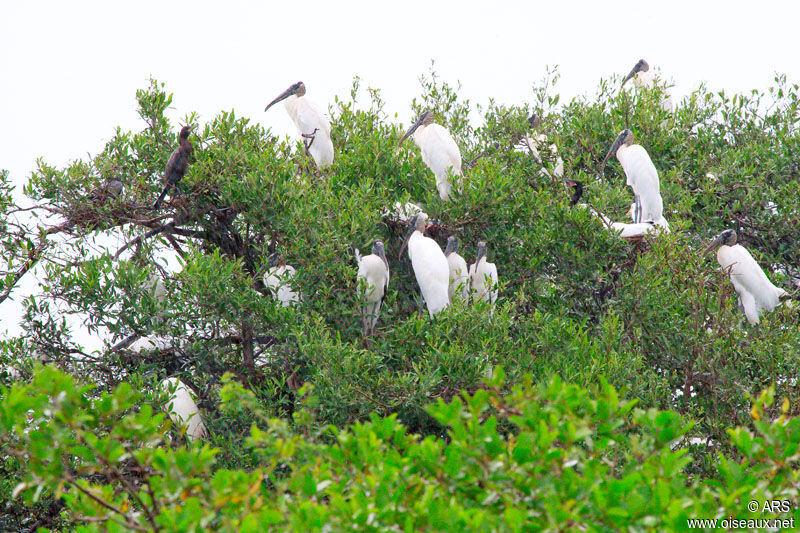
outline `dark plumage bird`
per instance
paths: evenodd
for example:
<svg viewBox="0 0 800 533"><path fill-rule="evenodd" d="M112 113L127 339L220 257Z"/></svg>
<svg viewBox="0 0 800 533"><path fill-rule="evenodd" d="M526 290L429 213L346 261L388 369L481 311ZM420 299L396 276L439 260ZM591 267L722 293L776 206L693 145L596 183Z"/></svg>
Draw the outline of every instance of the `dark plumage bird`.
<svg viewBox="0 0 800 533"><path fill-rule="evenodd" d="M108 198L117 198L121 193L123 188L123 184L121 180L117 178L108 179L100 188L94 190L89 196L90 199L96 201L104 200Z"/></svg>
<svg viewBox="0 0 800 533"><path fill-rule="evenodd" d="M583 185L581 181L575 180L567 180L566 183L567 186L573 188L573 193L570 197L570 201L569 206L571 207L575 206L579 202L582 197L583 193Z"/></svg>
<svg viewBox="0 0 800 533"><path fill-rule="evenodd" d="M177 185L183 177L187 169L189 156L192 150L192 145L188 138L192 130L192 126L184 126L181 130L179 136L179 146L174 150L169 159L166 166L164 176L166 184L161 194L154 204L153 209L158 210L170 188Z"/></svg>

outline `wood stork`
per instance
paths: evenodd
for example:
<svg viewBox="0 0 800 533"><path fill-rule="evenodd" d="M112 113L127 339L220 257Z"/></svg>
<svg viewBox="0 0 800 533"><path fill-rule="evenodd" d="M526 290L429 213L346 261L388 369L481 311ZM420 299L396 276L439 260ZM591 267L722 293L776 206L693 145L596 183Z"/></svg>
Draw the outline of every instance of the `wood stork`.
<svg viewBox="0 0 800 533"><path fill-rule="evenodd" d="M469 273L465 259L457 252L459 244L456 236L449 236L447 242L445 253L449 268L449 283L448 294L451 301L458 297L466 301L469 296Z"/></svg>
<svg viewBox="0 0 800 533"><path fill-rule="evenodd" d="M199 409L192 396L196 396L192 390L176 377L171 377L162 381L160 385L162 390L171 394L166 404L169 416L175 425L180 426L186 426L186 436L188 440L192 440L203 438L206 434L206 429L199 411Z"/></svg>
<svg viewBox="0 0 800 533"><path fill-rule="evenodd" d="M408 246L408 253L420 290L422 298L426 305L431 318L450 304L449 293L449 267L447 259L438 244L433 239L424 236L427 218L416 214L411 221L410 228L400 250L400 257L404 249Z"/></svg>
<svg viewBox="0 0 800 533"><path fill-rule="evenodd" d="M441 200L448 200L452 189L451 177L462 176L460 149L447 129L433 122L433 114L429 111L425 111L419 118L408 130L403 136L398 144L398 148L413 132L415 142L421 149L423 161L434 173L438 190Z"/></svg>
<svg viewBox="0 0 800 533"><path fill-rule="evenodd" d="M517 146L516 151L528 151L542 166L547 161L553 163L553 167L552 176L559 178L563 177L563 161L557 152L557 146L553 143L547 144L548 140L547 136L543 133L535 133L541 125L541 118L534 112L527 120L530 127L530 133L526 133ZM547 177L551 177L550 172L543 166L540 173ZM540 156L540 149L547 152L544 159Z"/></svg>
<svg viewBox="0 0 800 533"><path fill-rule="evenodd" d="M423 215L427 220L428 216L424 211L420 205L410 202L403 204L396 202L391 210L388 209L382 213L383 216L388 217L397 222L403 222L407 223L413 216L418 214Z"/></svg>
<svg viewBox="0 0 800 533"><path fill-rule="evenodd" d="M658 228L665 233L670 233L670 228L668 223L666 219L662 214L661 218L654 220L646 220L647 223L651 222ZM628 212L633 222L635 222L635 203L632 203Z"/></svg>
<svg viewBox="0 0 800 533"><path fill-rule="evenodd" d="M601 175L610 156L615 155L622 166L626 176L626 184L632 188L635 200L634 221L639 223L650 220L655 221L663 218L663 201L660 194L660 185L658 173L647 152L641 145L633 144L633 133L628 129L624 129L613 142L600 167Z"/></svg>
<svg viewBox="0 0 800 533"><path fill-rule="evenodd" d="M103 185L93 191L89 196L90 200L99 201L106 200L106 199L119 197L123 189L123 182L118 178L114 177L105 181Z"/></svg>
<svg viewBox="0 0 800 533"><path fill-rule="evenodd" d="M485 241L480 241L477 246L476 261L470 266L469 271L470 284L474 299L479 300L489 301L493 307L498 295L498 277L496 265L487 261L487 245Z"/></svg>
<svg viewBox="0 0 800 533"><path fill-rule="evenodd" d="M737 239L737 234L735 230L727 229L714 238L712 242L705 248L706 253L717 249L716 255L718 262L724 271L728 272L729 276L738 296L739 304L745 314L747 321L751 324L758 324L763 311L773 311L786 291L773 285L746 248L736 243Z"/></svg>
<svg viewBox="0 0 800 533"><path fill-rule="evenodd" d="M659 78L655 71L651 69L647 61L640 59L626 77L622 81L621 87L623 87L628 80L633 79L633 83L637 90L655 87L659 82ZM665 87L663 87L664 97L661 103L661 108L668 111L672 109L672 100L671 96Z"/></svg>
<svg viewBox="0 0 800 533"><path fill-rule="evenodd" d="M292 282L296 272L292 266L286 264L279 252L275 252L268 258L268 269L263 278L264 284L279 301L283 307L287 307L299 301L299 296L292 286Z"/></svg>
<svg viewBox="0 0 800 533"><path fill-rule="evenodd" d="M182 128L179 134L179 145L172 153L165 168L164 179L166 183L162 192L153 205L153 210L158 210L166 195L172 187L177 187L179 183L185 174L188 166L188 159L192 150L192 145L188 138L193 128L187 125Z"/></svg>
<svg viewBox="0 0 800 533"><path fill-rule="evenodd" d="M663 217L657 221L647 221L639 223L632 223L628 224L619 222L614 222L606 216L583 203L578 203L582 197L583 191L583 183L577 180L567 180L566 185L573 188L574 192L570 197L570 207L577 205L583 208L589 209L592 214L600 218L606 228L616 233L621 237L625 238L640 237L647 234L656 233L662 231L669 234L669 225ZM634 203L632 204L630 212L633 218Z"/></svg>
<svg viewBox="0 0 800 533"><path fill-rule="evenodd" d="M331 165L334 159L334 149L332 141L330 124L315 104L305 97L306 89L303 82L297 82L288 88L265 107L265 112L273 105L283 100L287 112L300 132L306 152L311 155L318 167L322 169Z"/></svg>
<svg viewBox="0 0 800 533"><path fill-rule="evenodd" d="M364 280L364 298L366 302L362 310L362 319L365 336L372 333L380 313L380 309L388 287L390 277L390 273L382 240L376 240L373 245L371 254L362 258L357 248L355 252L356 260L358 267L357 280Z"/></svg>

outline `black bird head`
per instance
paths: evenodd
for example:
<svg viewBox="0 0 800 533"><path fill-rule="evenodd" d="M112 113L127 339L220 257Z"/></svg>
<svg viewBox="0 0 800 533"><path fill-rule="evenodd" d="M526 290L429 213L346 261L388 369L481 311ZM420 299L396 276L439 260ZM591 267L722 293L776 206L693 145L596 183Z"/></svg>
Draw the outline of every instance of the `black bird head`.
<svg viewBox="0 0 800 533"><path fill-rule="evenodd" d="M612 144L608 152L602 162L600 168L600 172L603 172L607 162L612 156L616 154L618 149L623 145L630 146L633 141L633 136L632 131L626 128L620 132L620 133Z"/></svg>
<svg viewBox="0 0 800 533"><path fill-rule="evenodd" d="M487 253L487 243L484 241L479 241L477 245L476 256L475 264L479 263L481 259L486 257Z"/></svg>
<svg viewBox="0 0 800 533"><path fill-rule="evenodd" d="M578 180L573 180L571 179L566 181L566 185L573 188L574 190L573 194L570 197L570 207L575 206L580 200L582 196L583 192L583 186L582 182Z"/></svg>
<svg viewBox="0 0 800 533"><path fill-rule="evenodd" d="M531 129L535 129L539 127L541 124L541 118L535 113L533 113L527 120L529 124Z"/></svg>
<svg viewBox="0 0 800 533"><path fill-rule="evenodd" d="M381 258L388 269L388 262L385 255L384 243L380 240L375 240L372 249L372 254L373 254Z"/></svg>
<svg viewBox="0 0 800 533"><path fill-rule="evenodd" d="M407 138L416 131L419 127L423 125L428 126L433 123L433 115L431 111L426 111L421 114L417 121L413 124L403 136L397 145L400 146L404 141Z"/></svg>
<svg viewBox="0 0 800 533"><path fill-rule="evenodd" d="M268 259L268 268L272 269L278 266L285 264L282 257L280 253L276 251L271 254Z"/></svg>
<svg viewBox="0 0 800 533"><path fill-rule="evenodd" d="M305 95L306 91L305 85L302 81L298 81L287 89L277 97L265 107L264 111L267 111L270 107L279 102L289 97L290 96L295 95L299 97Z"/></svg>
<svg viewBox="0 0 800 533"><path fill-rule="evenodd" d="M640 59L629 73L622 82L621 87L630 79L634 77L637 73L642 72L647 72L649 69L649 65L644 59Z"/></svg>
<svg viewBox="0 0 800 533"><path fill-rule="evenodd" d="M183 126L179 134L179 138L180 140L184 140L188 139L188 138L191 133L193 129L193 126L189 125L185 125L187 126Z"/></svg>
<svg viewBox="0 0 800 533"><path fill-rule="evenodd" d="M448 236L445 252L445 256L449 256L452 253L457 252L459 245L458 240L456 236Z"/></svg>
<svg viewBox="0 0 800 533"><path fill-rule="evenodd" d="M720 247L724 245L730 246L734 246L737 241L737 234L735 230L731 229L726 229L714 238L705 249L704 252L708 253L715 250Z"/></svg>

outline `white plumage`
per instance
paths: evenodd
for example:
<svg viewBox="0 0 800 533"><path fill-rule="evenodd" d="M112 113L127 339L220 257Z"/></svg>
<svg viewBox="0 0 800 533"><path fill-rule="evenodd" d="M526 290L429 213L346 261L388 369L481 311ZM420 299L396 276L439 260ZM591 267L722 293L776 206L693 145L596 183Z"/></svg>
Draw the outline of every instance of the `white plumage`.
<svg viewBox="0 0 800 533"><path fill-rule="evenodd" d="M160 385L165 392L169 392L173 387L175 389L166 404L169 416L175 425L180 426L186 426L186 435L188 440L192 440L203 438L206 434L206 429L199 411L199 409L193 398L194 392L175 376L162 381Z"/></svg>
<svg viewBox="0 0 800 533"><path fill-rule="evenodd" d="M656 72L650 68L649 64L644 59L640 59L627 76L623 79L622 86L632 78L634 86L638 91L652 88L656 86L662 85L663 95L664 95L660 105L665 111L670 111L673 106L672 98L665 85L662 84L660 78Z"/></svg>
<svg viewBox="0 0 800 533"><path fill-rule="evenodd" d="M623 168L626 176L626 184L632 188L638 209L635 209L634 222L659 221L663 216L663 201L660 194L660 185L658 173L647 152L641 145L633 144L633 135L630 130L626 129L621 132L612 145L601 166L603 168L610 157L615 154Z"/></svg>
<svg viewBox="0 0 800 533"><path fill-rule="evenodd" d="M382 302L388 288L390 273L386 258L383 244L380 240L376 240L372 249L372 254L362 257L356 248L355 253L358 266L357 280L364 280L364 298L366 302L362 311L362 319L365 335L370 334L373 330L378 319Z"/></svg>
<svg viewBox="0 0 800 533"><path fill-rule="evenodd" d="M448 239L445 254L448 263L449 271L449 280L448 295L451 302L457 297L467 301L469 297L470 280L468 268L465 260L461 255L457 253L458 243L456 236L450 236Z"/></svg>
<svg viewBox="0 0 800 533"><path fill-rule="evenodd" d="M718 262L724 271L728 273L736 291L747 320L751 324L759 324L760 316L765 310L771 312L779 305L781 297L785 295L786 291L773 285L747 249L736 243L736 231L728 229L717 236L707 248L709 251L719 246L716 254Z"/></svg>
<svg viewBox="0 0 800 533"><path fill-rule="evenodd" d="M458 146L450 133L443 127L433 122L433 115L429 112L425 112L420 118L405 134L399 143L401 143L412 133L414 133L414 141L420 147L423 161L435 174L437 188L441 199L448 200L451 193L453 184L450 179L457 181L462 172L461 167L461 155Z"/></svg>
<svg viewBox="0 0 800 533"><path fill-rule="evenodd" d="M534 113L527 119L530 125L531 131L525 135L515 147L515 151L521 151L530 153L543 167L540 172L544 177L551 177L550 173L544 165L546 161L553 161L553 166L552 177L563 178L563 170L564 164L562 159L557 152L557 147L555 143L548 144L548 137L543 133L536 133L536 129L540 126L541 122L540 118ZM540 155L540 148L547 152L543 159Z"/></svg>
<svg viewBox="0 0 800 533"><path fill-rule="evenodd" d="M410 202L403 204L399 202L395 202L393 206L392 210L387 210L382 213L383 216L389 217L398 222L408 222L414 215L421 214L427 219L428 215L423 211L422 207L417 204Z"/></svg>
<svg viewBox="0 0 800 533"><path fill-rule="evenodd" d="M269 268L264 275L263 280L265 285L273 295L280 302L283 307L287 307L299 301L299 295L293 288L292 283L296 272L294 267L285 264L281 256L276 252L269 257Z"/></svg>
<svg viewBox="0 0 800 533"><path fill-rule="evenodd" d="M334 150L331 138L331 129L330 124L316 105L305 96L305 86L301 81L290 87L268 105L265 110L281 100L285 100L284 105L287 112L300 132L304 145L320 169L330 166L334 159Z"/></svg>
<svg viewBox="0 0 800 533"><path fill-rule="evenodd" d="M424 236L426 219L420 215L416 215L412 220L412 226L401 250L407 245L413 269L423 298L431 318L436 314L446 308L450 302L448 291L449 287L449 267L447 259L438 244L432 239Z"/></svg>
<svg viewBox="0 0 800 533"><path fill-rule="evenodd" d="M498 296L498 275L496 265L487 261L486 257L487 249L487 244L482 241L478 243L476 261L469 269L469 277L474 300L489 301L493 306Z"/></svg>

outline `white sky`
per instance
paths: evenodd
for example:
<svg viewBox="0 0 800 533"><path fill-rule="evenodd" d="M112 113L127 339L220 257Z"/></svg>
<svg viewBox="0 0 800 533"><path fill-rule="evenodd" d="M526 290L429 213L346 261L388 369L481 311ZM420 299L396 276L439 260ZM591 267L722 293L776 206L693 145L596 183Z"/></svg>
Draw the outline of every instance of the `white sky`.
<svg viewBox="0 0 800 533"><path fill-rule="evenodd" d="M61 165L101 150L118 125L125 129L140 129L143 125L136 113L135 90L146 87L150 75L166 83L167 90L175 94L171 116L175 120L194 110L204 123L222 110L235 109L237 116L247 116L282 134L296 132L281 106L264 113L264 106L294 81L305 81L309 96L324 110L336 94L347 98L354 74L362 77L362 85L380 88L390 113L398 112L400 122L409 123L411 99L420 93L419 74L426 73L433 58L441 78L453 84L460 79L465 96L484 105L491 96L499 103L514 104L533 101L531 87L545 74L545 65L558 65L562 76L557 88L563 98L594 91L600 78L627 73L639 58L644 58L675 83L676 100L705 81L710 88L731 93L769 86L775 72L785 73L791 82L800 82L796 24L800 13L800 3L794 1L726 2L685 1L635 2L508 2L502 7L483 2L346 2L342 1L226 2L112 1L82 2L5 0L0 6L0 166L9 170L17 184L25 181L41 155L50 164ZM11 325L4 319L0 330Z"/></svg>

